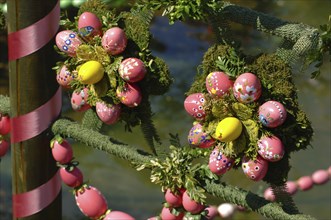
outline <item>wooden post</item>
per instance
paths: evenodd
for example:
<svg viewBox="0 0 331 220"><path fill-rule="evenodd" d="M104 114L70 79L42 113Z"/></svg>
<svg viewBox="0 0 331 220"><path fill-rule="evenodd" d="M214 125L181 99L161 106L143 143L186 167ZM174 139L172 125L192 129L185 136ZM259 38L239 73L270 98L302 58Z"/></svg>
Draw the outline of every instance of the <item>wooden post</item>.
<svg viewBox="0 0 331 220"><path fill-rule="evenodd" d="M55 54L53 47L54 39L40 49L33 53L24 57L9 62L10 99L11 109L11 118L21 116L33 111L47 102L57 91L58 87L54 73L51 68L55 63ZM54 177L57 170L56 164L52 156L49 144L51 137L47 129L40 134L30 139L20 142L12 144L12 175L13 195L21 194L36 189ZM31 25L43 18L53 9L57 2L56 0L8 0L8 33L15 32ZM59 220L62 218L61 191L52 203L42 210L32 215L20 218L13 216L13 219L38 220ZM38 202L31 199L31 203ZM37 40L39 36L34 36Z"/></svg>

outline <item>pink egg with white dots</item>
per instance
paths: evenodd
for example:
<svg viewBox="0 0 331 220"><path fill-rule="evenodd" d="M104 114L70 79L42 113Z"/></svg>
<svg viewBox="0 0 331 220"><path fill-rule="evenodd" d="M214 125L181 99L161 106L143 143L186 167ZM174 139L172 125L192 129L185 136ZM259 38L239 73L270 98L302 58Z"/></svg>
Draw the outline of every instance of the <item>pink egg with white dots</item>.
<svg viewBox="0 0 331 220"><path fill-rule="evenodd" d="M209 168L214 174L221 175L225 173L231 169L234 164L234 160L233 159L226 156L222 153L219 147L215 147L215 148L211 153L209 159Z"/></svg>
<svg viewBox="0 0 331 220"><path fill-rule="evenodd" d="M207 132L205 132L203 127L200 123L196 123L190 130L188 136L188 140L189 144L196 147L205 148L212 147L210 146L214 145L215 141Z"/></svg>
<svg viewBox="0 0 331 220"><path fill-rule="evenodd" d="M237 100L242 103L250 103L255 101L258 100L261 95L262 91L262 89L260 81L256 75L252 73L244 73L237 77L237 78L234 83L233 88L233 93Z"/></svg>
<svg viewBox="0 0 331 220"><path fill-rule="evenodd" d="M120 64L119 71L120 76L126 81L131 83L140 81L141 80L144 78L146 73L146 69L144 64L140 59L136 58L127 58Z"/></svg>
<svg viewBox="0 0 331 220"><path fill-rule="evenodd" d="M57 75L56 77L58 84L64 88L69 89L70 87L70 83L76 76L77 75L73 72L69 71L65 65L63 65L60 71Z"/></svg>
<svg viewBox="0 0 331 220"><path fill-rule="evenodd" d="M242 163L242 168L245 175L250 179L254 181L258 181L262 180L265 176L267 172L268 168L268 161L264 160L261 156L258 155L255 161L246 157L243 158Z"/></svg>
<svg viewBox="0 0 331 220"><path fill-rule="evenodd" d="M116 93L120 100L123 104L129 107L137 107L140 103L142 99L142 95L141 90L138 85L137 85L133 83L125 83L123 87L123 88L118 87L116 91Z"/></svg>
<svg viewBox="0 0 331 220"><path fill-rule="evenodd" d="M85 39L89 40L98 35L101 36L102 34L102 24L100 20L94 13L88 12L84 12L79 16L78 23L78 29L81 36Z"/></svg>
<svg viewBox="0 0 331 220"><path fill-rule="evenodd" d="M274 136L269 136L271 137L266 136L264 137L262 137L258 142L258 152L261 157L266 160L271 162L275 162L281 160L283 157L285 152L284 150L284 146L282 142L278 137Z"/></svg>
<svg viewBox="0 0 331 220"><path fill-rule="evenodd" d="M71 101L71 105L73 109L73 110L78 111L85 111L92 107L88 104L87 99L88 101L88 88L85 88L81 90L77 90L72 93Z"/></svg>
<svg viewBox="0 0 331 220"><path fill-rule="evenodd" d="M96 112L101 121L105 123L106 124L113 124L117 122L120 117L121 109L121 105L119 104L108 104L104 102L100 101L99 101L97 102L96 103Z"/></svg>
<svg viewBox="0 0 331 220"><path fill-rule="evenodd" d="M228 75L223 72L210 72L206 78L206 86L207 90L212 96L217 97L221 97L225 94L228 93L229 89L232 88L233 84L233 80L232 82Z"/></svg>
<svg viewBox="0 0 331 220"><path fill-rule="evenodd" d="M127 38L125 33L124 30L118 27L114 27L109 29L104 33L104 34L102 38L102 45L103 47L107 52L108 53L112 55L117 55L123 52L125 49L127 45Z"/></svg>
<svg viewBox="0 0 331 220"><path fill-rule="evenodd" d="M274 128L279 126L283 124L285 121L287 116L287 112L283 104L279 102L275 101L267 101L259 107L259 119L261 123L265 126L270 128Z"/></svg>
<svg viewBox="0 0 331 220"><path fill-rule="evenodd" d="M134 218L130 215L124 212L120 211L112 211L114 210L111 211L107 214L106 214L104 218L101 219L103 220L135 220L135 218Z"/></svg>
<svg viewBox="0 0 331 220"><path fill-rule="evenodd" d="M76 51L77 49L82 43L81 39L78 36L78 34L70 30L66 30L59 32L56 36L56 44L59 49L63 52L67 54L72 57L76 56Z"/></svg>
<svg viewBox="0 0 331 220"><path fill-rule="evenodd" d="M190 95L185 99L184 103L184 107L187 112L196 119L198 120L202 120L204 119L206 114L204 108L205 101L204 94L202 93L195 93Z"/></svg>

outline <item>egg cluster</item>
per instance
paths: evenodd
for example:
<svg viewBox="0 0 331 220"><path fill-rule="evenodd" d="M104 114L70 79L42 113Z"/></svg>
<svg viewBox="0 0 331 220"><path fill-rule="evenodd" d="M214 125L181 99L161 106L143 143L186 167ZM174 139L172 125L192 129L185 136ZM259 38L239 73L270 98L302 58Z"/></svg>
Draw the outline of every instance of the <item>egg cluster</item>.
<svg viewBox="0 0 331 220"><path fill-rule="evenodd" d="M74 111L84 111L95 106L96 112L99 118L106 124L112 124L118 121L120 117L123 105L130 108L138 107L142 100L142 92L137 82L143 80L148 71L143 61L136 57L127 57L123 55L129 42L125 32L122 28L115 26L104 31L102 23L96 14L89 12L83 12L79 17L77 22L78 26L78 31L64 30L58 33L56 37L56 44L59 50L66 54L69 58L73 58L77 60L74 66L74 70L70 71L68 66L64 65L60 68L56 78L58 83L64 88L71 89L73 84L78 82L80 86L74 90L71 96L71 105ZM77 51L84 46L92 44L97 47L102 56L109 56L113 58L122 55L122 60L115 71L109 69L100 59L88 60L77 57ZM92 43L95 37L99 37L101 40L98 45ZM115 94L116 98L109 97L109 94ZM109 74L115 75L112 79ZM96 99L90 96L98 97Z"/></svg>
<svg viewBox="0 0 331 220"><path fill-rule="evenodd" d="M258 181L264 178L268 170L268 166L269 162L275 162L281 160L285 154L284 146L279 137L271 134L265 135L261 132L257 131L259 135L259 139L255 144L248 141L245 143L235 141L245 133L251 133L243 122L233 112L225 110L222 113L224 116L213 120L215 125L210 128L206 122L211 107L206 107L206 99L210 99L217 103L226 97L233 96L233 101L225 104L230 106L235 102L246 105L255 103L254 107L258 115L247 120L254 120L254 117L258 118L259 122L263 128L275 128L282 125L285 121L287 116L287 112L283 104L274 100L270 100L263 103L259 102L262 92L262 88L260 80L255 74L248 72L240 74L234 81L225 72L216 71L208 74L205 80L206 89L209 93L195 93L188 95L184 102L185 110L197 120L189 132L188 137L188 141L191 146L203 148L214 148L210 154L209 163L209 167L212 172L219 175L223 174L230 170L236 162L240 161L243 171L247 177L255 181ZM234 158L224 152L226 144L230 144L235 148L243 148L242 153L250 145L254 145L257 150L255 158L250 158L244 154L240 154L241 158Z"/></svg>

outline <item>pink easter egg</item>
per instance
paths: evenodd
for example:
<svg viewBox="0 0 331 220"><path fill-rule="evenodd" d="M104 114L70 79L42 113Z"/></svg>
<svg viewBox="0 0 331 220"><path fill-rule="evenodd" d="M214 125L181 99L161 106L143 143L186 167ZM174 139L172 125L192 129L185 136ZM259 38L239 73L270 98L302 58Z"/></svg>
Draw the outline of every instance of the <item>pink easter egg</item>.
<svg viewBox="0 0 331 220"><path fill-rule="evenodd" d="M80 189L76 190L75 195L75 197L77 205L83 214L90 218L95 219L97 219L104 215L107 210L107 202L106 200L99 190L94 187L90 186L85 186Z"/></svg>
<svg viewBox="0 0 331 220"><path fill-rule="evenodd" d="M0 140L0 157L6 156L4 155L8 152L10 144L9 146L9 143L5 140Z"/></svg>
<svg viewBox="0 0 331 220"><path fill-rule="evenodd" d="M206 208L205 209L208 213L207 212L206 218L209 220L211 220L218 216L218 214L219 214L216 206L209 206Z"/></svg>
<svg viewBox="0 0 331 220"><path fill-rule="evenodd" d="M57 75L56 77L58 84L64 88L69 89L70 87L70 83L76 76L76 74L69 71L65 65L63 65L60 71Z"/></svg>
<svg viewBox="0 0 331 220"><path fill-rule="evenodd" d="M239 102L244 103L249 103L258 100L258 99L261 95L262 89L260 81L256 75L252 73L244 73L237 77L237 78L234 83L233 87L233 91L234 95Z"/></svg>
<svg viewBox="0 0 331 220"><path fill-rule="evenodd" d="M76 51L82 42L76 33L70 30L66 30L59 32L56 36L56 44L59 49L67 54L72 57L73 57L76 55Z"/></svg>
<svg viewBox="0 0 331 220"><path fill-rule="evenodd" d="M88 97L88 88L84 88L83 90L77 90L72 93L71 101L71 105L73 109L73 110L81 112L81 111L85 111L92 107L87 103Z"/></svg>
<svg viewBox="0 0 331 220"><path fill-rule="evenodd" d="M112 211L108 213L103 219L104 220L135 220L135 218L134 218L130 215L121 211Z"/></svg>
<svg viewBox="0 0 331 220"><path fill-rule="evenodd" d="M192 116L198 120L200 120L204 119L205 115L205 111L203 106L205 102L205 99L203 93L195 93L190 95L185 99L184 103L184 107L187 112Z"/></svg>
<svg viewBox="0 0 331 220"><path fill-rule="evenodd" d="M164 207L163 206L160 216L162 220L182 220L184 216L184 213L183 212L179 213L176 217L176 215L172 214L172 208Z"/></svg>
<svg viewBox="0 0 331 220"><path fill-rule="evenodd" d="M258 142L258 152L261 157L266 160L271 162L275 162L281 160L283 157L285 152L284 150L284 146L282 142L279 138L275 136L269 136L271 137L264 136L266 137L262 137Z"/></svg>
<svg viewBox="0 0 331 220"><path fill-rule="evenodd" d="M287 116L287 112L284 106L280 102L274 101L267 101L259 107L259 119L263 125L270 128L274 128L279 126L283 124L285 121Z"/></svg>
<svg viewBox="0 0 331 220"><path fill-rule="evenodd" d="M217 97L221 97L228 92L231 87L232 89L233 83L233 81L231 81L228 75L223 72L211 72L206 78L206 87L208 91L212 96Z"/></svg>
<svg viewBox="0 0 331 220"><path fill-rule="evenodd" d="M264 198L269 201L275 201L276 199L271 187L268 187L264 192Z"/></svg>
<svg viewBox="0 0 331 220"><path fill-rule="evenodd" d="M79 33L83 38L88 40L93 38L93 37L98 35L101 36L102 34L102 24L100 20L94 13L88 12L84 12L79 16L78 23L78 27Z"/></svg>
<svg viewBox="0 0 331 220"><path fill-rule="evenodd" d="M117 27L113 27L113 28L108 29L104 34L102 38L102 45L103 47L107 52L108 53L112 55L116 55L122 53L125 49L127 45L127 38L125 33L121 28Z"/></svg>
<svg viewBox="0 0 331 220"><path fill-rule="evenodd" d="M5 135L9 133L11 129L10 121L10 117L7 115L1 115L1 112L0 114L0 135Z"/></svg>
<svg viewBox="0 0 331 220"><path fill-rule="evenodd" d="M54 160L60 163L61 164L65 164L70 162L73 158L73 151L70 143L65 139L60 138L62 139L58 140L55 140L52 145L51 147Z"/></svg>
<svg viewBox="0 0 331 220"><path fill-rule="evenodd" d="M145 77L146 71L145 65L144 64L140 59L136 58L128 58L121 62L119 69L119 73L120 75L125 81L133 83L133 82L137 82L141 80Z"/></svg>
<svg viewBox="0 0 331 220"><path fill-rule="evenodd" d="M214 174L221 175L225 173L231 169L234 164L234 160L231 158L227 157L223 154L219 148L220 147L215 147L215 148L211 153L209 159L209 168Z"/></svg>
<svg viewBox="0 0 331 220"><path fill-rule="evenodd" d="M209 134L204 131L203 127L200 123L196 123L190 130L188 136L188 140L189 144L196 147L205 148L211 147L215 142L215 141Z"/></svg>
<svg viewBox="0 0 331 220"><path fill-rule="evenodd" d="M167 189L165 193L165 199L168 204L172 207L178 207L182 205L182 193L181 191L177 192L177 194L173 192L169 189Z"/></svg>
<svg viewBox="0 0 331 220"><path fill-rule="evenodd" d="M125 83L124 87L122 88L118 87L116 91L116 93L120 100L123 104L129 107L135 107L139 105L142 99L142 96L141 91L138 85L129 83Z"/></svg>
<svg viewBox="0 0 331 220"><path fill-rule="evenodd" d="M318 185L323 184L327 182L328 182L329 178L329 175L327 170L319 170L315 171L312 175L312 179L314 183Z"/></svg>
<svg viewBox="0 0 331 220"><path fill-rule="evenodd" d="M96 112L101 121L102 121L107 124L113 124L117 122L120 116L121 110L121 105L119 104L108 104L104 102L100 101L99 101L97 102L96 103Z"/></svg>
<svg viewBox="0 0 331 220"><path fill-rule="evenodd" d="M183 194L183 207L184 209L192 214L197 214L204 210L205 208L206 207L202 204L190 198L190 197L187 191L186 190Z"/></svg>
<svg viewBox="0 0 331 220"><path fill-rule="evenodd" d="M328 172L331 177L331 166L329 166L328 171Z"/></svg>
<svg viewBox="0 0 331 220"><path fill-rule="evenodd" d="M60 168L60 176L63 182L64 183L68 186L73 188L81 186L83 183L83 175L79 168L77 167L73 167L70 169L66 169L65 167L61 167L63 168Z"/></svg>
<svg viewBox="0 0 331 220"><path fill-rule="evenodd" d="M248 157L244 157L242 161L242 168L245 175L250 179L254 181L258 181L262 180L265 176L267 172L268 168L268 161L264 160L261 156L258 155L256 159L257 160L253 160L246 158Z"/></svg>
<svg viewBox="0 0 331 220"><path fill-rule="evenodd" d="M293 195L297 192L298 188L298 186L296 182L292 181L287 181L286 184L286 188L287 192L291 195Z"/></svg>
<svg viewBox="0 0 331 220"><path fill-rule="evenodd" d="M297 184L300 190L304 191L308 190L312 188L314 183L311 177L309 176L303 176L301 177L297 180Z"/></svg>

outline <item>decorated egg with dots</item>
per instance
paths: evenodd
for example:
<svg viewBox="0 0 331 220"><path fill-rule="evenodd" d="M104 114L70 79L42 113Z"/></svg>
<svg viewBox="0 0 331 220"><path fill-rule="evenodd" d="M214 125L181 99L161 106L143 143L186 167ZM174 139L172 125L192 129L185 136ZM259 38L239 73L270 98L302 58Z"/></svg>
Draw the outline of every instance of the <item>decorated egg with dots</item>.
<svg viewBox="0 0 331 220"><path fill-rule="evenodd" d="M260 81L256 75L252 73L244 73L237 77L237 78L234 83L233 88L233 93L237 100L242 103L250 103L257 100L261 95L262 88L261 85Z"/></svg>
<svg viewBox="0 0 331 220"><path fill-rule="evenodd" d="M121 110L121 105L119 104L108 104L104 102L100 101L99 101L97 102L96 103L96 112L101 121L102 121L107 124L113 124L117 122L120 116Z"/></svg>
<svg viewBox="0 0 331 220"><path fill-rule="evenodd" d="M101 36L102 34L102 24L100 20L94 13L88 12L84 12L79 16L78 23L78 27L79 33L83 38L88 40L93 38L93 37L98 35Z"/></svg>
<svg viewBox="0 0 331 220"><path fill-rule="evenodd" d="M245 175L250 179L254 181L258 181L262 180L265 176L267 172L268 168L268 162L258 155L256 159L257 160L253 160L246 158L248 157L244 157L242 161L242 168Z"/></svg>
<svg viewBox="0 0 331 220"><path fill-rule="evenodd" d="M259 119L263 125L270 128L274 128L279 126L283 124L285 121L287 116L287 112L284 106L280 102L274 101L267 101L259 107Z"/></svg>
<svg viewBox="0 0 331 220"><path fill-rule="evenodd" d="M261 157L266 160L270 162L275 162L281 160L283 157L285 152L284 150L284 146L282 142L279 138L275 136L269 136L271 137L264 136L266 137L262 137L258 142L258 152Z"/></svg>
<svg viewBox="0 0 331 220"><path fill-rule="evenodd" d="M137 82L141 80L145 77L146 71L146 69L144 64L140 59L136 58L127 58L120 64L119 71L120 76L126 81L129 82Z"/></svg>
<svg viewBox="0 0 331 220"><path fill-rule="evenodd" d="M229 170L231 169L234 164L234 160L231 158L225 156L221 151L219 147L215 147L215 148L211 153L209 159L209 168L214 174L221 175L225 173Z"/></svg>
<svg viewBox="0 0 331 220"><path fill-rule="evenodd" d="M215 141L209 134L204 131L203 127L200 123L196 123L190 130L188 136L188 141L190 145L197 147L203 148L207 148L211 146L215 143Z"/></svg>
<svg viewBox="0 0 331 220"><path fill-rule="evenodd" d="M88 88L85 88L81 90L75 90L72 94L71 101L71 105L73 109L73 110L78 111L85 111L92 107L87 103L88 97Z"/></svg>
<svg viewBox="0 0 331 220"><path fill-rule="evenodd" d="M234 117L226 117L218 123L218 124L215 131L214 138L224 142L228 142L232 141L236 139L241 135L242 129L242 124L240 120Z"/></svg>
<svg viewBox="0 0 331 220"><path fill-rule="evenodd" d="M123 104L129 107L135 107L139 105L142 99L142 94L140 89L138 85L129 83L125 83L123 87L118 87L116 91L116 93L120 100Z"/></svg>
<svg viewBox="0 0 331 220"><path fill-rule="evenodd" d="M233 81L231 81L228 75L223 72L211 72L206 78L206 87L208 91L212 96L217 97L221 97L228 92L231 87L232 89L233 83Z"/></svg>
<svg viewBox="0 0 331 220"><path fill-rule="evenodd" d="M185 99L184 103L184 107L187 112L196 119L199 120L201 120L205 118L205 114L204 105L205 101L204 94L202 93L195 93L190 95Z"/></svg>
<svg viewBox="0 0 331 220"><path fill-rule="evenodd" d="M116 55L122 53L125 49L127 45L127 38L125 33L122 28L117 27L113 27L113 28L108 29L104 34L102 38L102 45L103 47L107 52L108 53L112 55Z"/></svg>
<svg viewBox="0 0 331 220"><path fill-rule="evenodd" d="M82 42L81 40L76 33L70 30L66 30L59 32L56 36L56 44L59 49L70 56L73 57L76 55L76 51Z"/></svg>
<svg viewBox="0 0 331 220"><path fill-rule="evenodd" d="M115 211L113 210L111 211L107 214L106 215L102 220L135 220L135 218L134 218L130 215L124 212L120 211Z"/></svg>
<svg viewBox="0 0 331 220"><path fill-rule="evenodd" d="M56 77L58 84L64 88L69 89L70 87L70 82L76 77L77 73L75 72L70 72L64 64L59 72Z"/></svg>
<svg viewBox="0 0 331 220"><path fill-rule="evenodd" d="M77 205L83 214L92 219L96 219L100 217L106 213L107 209L107 202L103 195L101 194L99 190L94 187L90 186L84 186L81 188L75 191L75 197Z"/></svg>

